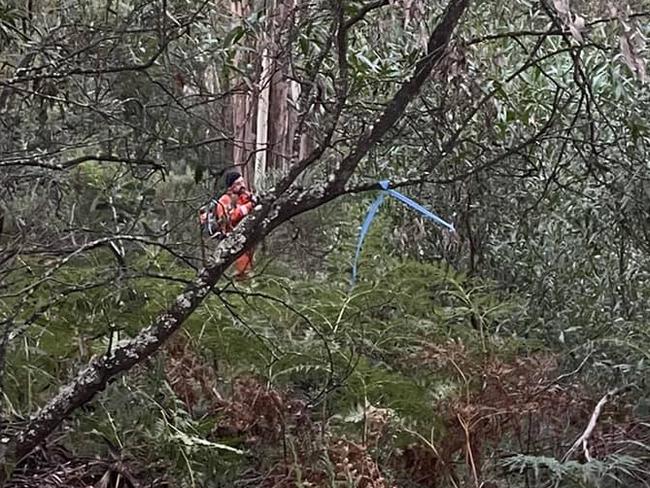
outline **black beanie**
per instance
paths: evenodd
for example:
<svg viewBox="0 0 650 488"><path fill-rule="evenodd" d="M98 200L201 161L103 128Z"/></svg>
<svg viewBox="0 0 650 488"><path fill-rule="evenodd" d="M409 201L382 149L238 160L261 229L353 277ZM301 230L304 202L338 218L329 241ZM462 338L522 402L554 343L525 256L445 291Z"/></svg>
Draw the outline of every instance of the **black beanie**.
<svg viewBox="0 0 650 488"><path fill-rule="evenodd" d="M235 181L242 176L241 175L240 173L235 171L231 171L233 172L228 172L225 176L225 180L226 188L230 188Z"/></svg>

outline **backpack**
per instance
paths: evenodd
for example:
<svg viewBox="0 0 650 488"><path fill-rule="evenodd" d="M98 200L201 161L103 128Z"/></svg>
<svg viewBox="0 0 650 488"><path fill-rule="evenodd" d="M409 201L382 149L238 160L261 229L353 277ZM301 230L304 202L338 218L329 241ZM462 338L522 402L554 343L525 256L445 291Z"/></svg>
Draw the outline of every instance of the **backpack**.
<svg viewBox="0 0 650 488"><path fill-rule="evenodd" d="M221 240L226 237L225 230L225 222L220 222L215 213L216 206L219 205L218 199L213 197L204 205L199 208L199 223L201 230L201 235L208 238Z"/></svg>

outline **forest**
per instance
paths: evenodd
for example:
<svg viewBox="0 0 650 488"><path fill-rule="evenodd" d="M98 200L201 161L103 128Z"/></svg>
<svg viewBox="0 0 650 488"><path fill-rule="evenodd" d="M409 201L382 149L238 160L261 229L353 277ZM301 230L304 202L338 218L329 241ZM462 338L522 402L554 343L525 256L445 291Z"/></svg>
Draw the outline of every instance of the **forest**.
<svg viewBox="0 0 650 488"><path fill-rule="evenodd" d="M650 488L650 99L647 70L650 0L1 0L0 9L0 488L322 488Z"/></svg>

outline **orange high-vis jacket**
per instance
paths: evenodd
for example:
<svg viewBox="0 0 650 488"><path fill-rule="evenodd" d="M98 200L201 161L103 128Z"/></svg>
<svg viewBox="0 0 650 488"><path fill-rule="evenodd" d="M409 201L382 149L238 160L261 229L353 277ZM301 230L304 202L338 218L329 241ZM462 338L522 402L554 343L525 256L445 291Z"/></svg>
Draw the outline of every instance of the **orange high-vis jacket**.
<svg viewBox="0 0 650 488"><path fill-rule="evenodd" d="M242 194L237 197L235 202L234 196L227 193L220 197L215 208L216 217L221 224L223 232L229 232L247 215L252 211L254 206L248 194Z"/></svg>

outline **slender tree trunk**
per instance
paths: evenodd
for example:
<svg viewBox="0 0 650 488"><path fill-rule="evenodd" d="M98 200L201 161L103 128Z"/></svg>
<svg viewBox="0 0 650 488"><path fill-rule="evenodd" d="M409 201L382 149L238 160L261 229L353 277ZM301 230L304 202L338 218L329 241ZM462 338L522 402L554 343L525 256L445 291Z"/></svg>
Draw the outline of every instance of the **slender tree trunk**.
<svg viewBox="0 0 650 488"><path fill-rule="evenodd" d="M271 166L276 171L285 169L287 157L286 146L286 136L289 131L288 108L288 83L289 53L286 47L285 24L290 21L287 15L289 8L285 3L292 0L277 0L271 20L271 29L274 66L271 83L270 130L271 154L270 160Z"/></svg>
<svg viewBox="0 0 650 488"><path fill-rule="evenodd" d="M268 34L257 49L263 52L261 72L258 85L259 96L256 103L256 118L254 170L254 187L259 190L272 185L268 180L271 175L285 174L289 167L292 157L293 142L296 134L298 118L296 105L300 94L300 85L291 79L291 54L290 49L292 29L298 4L296 0L273 0L268 7ZM313 148L309 134L306 132L301 135L301 149L298 156L303 159ZM242 111L240 106L233 110ZM244 156L240 152L236 158Z"/></svg>
<svg viewBox="0 0 650 488"><path fill-rule="evenodd" d="M297 113L294 107L299 95L299 84L290 80L291 70L290 53L291 36L297 5L296 0L276 0L270 15L270 55L273 61L270 82L270 97L268 117L268 136L269 148L267 160L269 168L276 174L283 174L287 171L292 156L291 152L297 124Z"/></svg>
<svg viewBox="0 0 650 488"><path fill-rule="evenodd" d="M233 164L239 167L245 178L250 182L254 182L254 168L252 158L255 147L254 112L255 108L254 94L247 83L242 78L234 82L232 100L233 157ZM232 12L236 18L243 19L250 15L252 11L252 0L232 0ZM239 49L235 55L234 64L243 69L250 61L251 54Z"/></svg>
<svg viewBox="0 0 650 488"><path fill-rule="evenodd" d="M272 71L273 65L268 48L264 46L262 56L262 65L259 86L259 92L257 112L255 165L254 180L254 188L259 191L264 188L266 179L269 126L269 107L271 88Z"/></svg>
<svg viewBox="0 0 650 488"><path fill-rule="evenodd" d="M286 161L289 165L293 157L299 161L305 159L315 148L313 138L307 126L303 125L298 135L300 143L296 152L294 146L299 124L298 115L300 109L299 104L301 93L301 85L295 79L291 64L288 64L286 73L288 78L287 100L288 118L288 125L286 137ZM292 11L291 16L295 26L301 21L301 16L299 0L285 0L291 5ZM289 43L295 43L295 40L290 38Z"/></svg>

